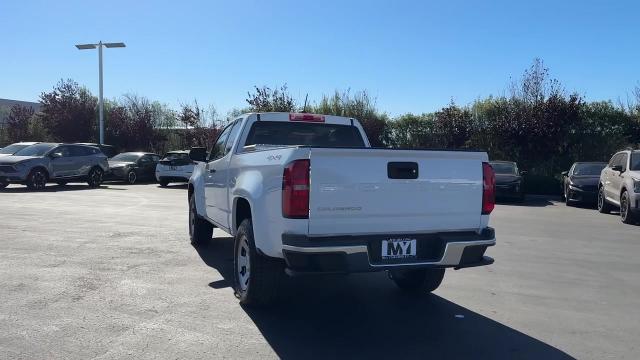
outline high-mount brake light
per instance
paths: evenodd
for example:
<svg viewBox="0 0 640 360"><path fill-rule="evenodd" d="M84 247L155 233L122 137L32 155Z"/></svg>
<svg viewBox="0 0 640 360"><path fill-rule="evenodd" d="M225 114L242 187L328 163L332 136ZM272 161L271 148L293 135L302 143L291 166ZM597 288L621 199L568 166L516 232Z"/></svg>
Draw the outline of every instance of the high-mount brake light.
<svg viewBox="0 0 640 360"><path fill-rule="evenodd" d="M314 114L298 113L290 113L289 116L289 120L292 121L313 122L325 123L325 116L323 115Z"/></svg>

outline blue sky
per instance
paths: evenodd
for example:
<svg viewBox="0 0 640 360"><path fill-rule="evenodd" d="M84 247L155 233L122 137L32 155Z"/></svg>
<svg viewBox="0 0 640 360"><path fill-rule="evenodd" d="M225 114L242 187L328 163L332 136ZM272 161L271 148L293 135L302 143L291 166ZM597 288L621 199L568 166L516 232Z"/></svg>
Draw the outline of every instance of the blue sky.
<svg viewBox="0 0 640 360"><path fill-rule="evenodd" d="M175 106L181 102L197 99L201 105L214 104L222 114L231 108L245 106L246 93L254 85L275 85L287 83L293 95L302 100L307 92L311 100L337 89L367 90L376 97L379 107L393 115L408 112L418 113L436 110L452 100L465 105L479 97L503 94L511 78L520 76L536 56L540 57L567 89L577 91L591 100L626 98L640 81L640 26L638 22L640 2L636 1L311 1L87 1L59 1L3 0L0 4L0 97L32 101L62 78L72 78L97 93L97 51L76 51L74 44L102 41L124 41L128 48L105 50L105 97L112 98L127 93L135 93Z"/></svg>

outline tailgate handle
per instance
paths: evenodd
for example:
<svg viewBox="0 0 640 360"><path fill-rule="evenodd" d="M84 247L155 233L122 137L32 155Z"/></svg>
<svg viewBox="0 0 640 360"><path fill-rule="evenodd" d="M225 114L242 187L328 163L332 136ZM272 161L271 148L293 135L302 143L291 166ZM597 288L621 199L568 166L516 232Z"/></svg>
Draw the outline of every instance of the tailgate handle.
<svg viewBox="0 0 640 360"><path fill-rule="evenodd" d="M415 162L389 162L387 165L388 178L393 179L417 179L419 174L418 168L418 164Z"/></svg>

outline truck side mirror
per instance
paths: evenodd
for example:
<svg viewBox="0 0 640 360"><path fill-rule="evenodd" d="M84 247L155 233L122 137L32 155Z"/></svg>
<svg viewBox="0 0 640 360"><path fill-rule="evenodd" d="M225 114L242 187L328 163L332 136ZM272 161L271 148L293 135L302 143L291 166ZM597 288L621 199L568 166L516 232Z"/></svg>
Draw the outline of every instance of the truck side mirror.
<svg viewBox="0 0 640 360"><path fill-rule="evenodd" d="M58 152L54 152L56 153L52 153L49 155L51 159L61 158L62 157L62 153Z"/></svg>
<svg viewBox="0 0 640 360"><path fill-rule="evenodd" d="M568 171L564 171L560 174L564 177L566 177L568 175Z"/></svg>
<svg viewBox="0 0 640 360"><path fill-rule="evenodd" d="M615 165L611 168L613 171L622 172L623 168L622 165Z"/></svg>
<svg viewBox="0 0 640 360"><path fill-rule="evenodd" d="M194 161L201 162L205 162L207 156L206 152L206 148L202 147L192 147L189 153L189 158Z"/></svg>

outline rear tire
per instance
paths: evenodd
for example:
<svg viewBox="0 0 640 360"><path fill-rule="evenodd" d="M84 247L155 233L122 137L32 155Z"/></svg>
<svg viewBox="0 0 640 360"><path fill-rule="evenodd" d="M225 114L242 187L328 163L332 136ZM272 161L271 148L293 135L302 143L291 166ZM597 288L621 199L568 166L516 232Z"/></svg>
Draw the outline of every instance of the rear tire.
<svg viewBox="0 0 640 360"><path fill-rule="evenodd" d="M631 211L630 202L629 196L626 190L621 194L620 203L620 211L621 221L626 224L634 224L637 222L637 218L636 214Z"/></svg>
<svg viewBox="0 0 640 360"><path fill-rule="evenodd" d="M195 245L205 243L211 240L213 233L213 225L207 221L198 216L196 209L194 195L189 198L189 231L190 239L191 243Z"/></svg>
<svg viewBox="0 0 640 360"><path fill-rule="evenodd" d="M601 185L598 191L598 197L597 208L600 213L604 213L606 214L610 213L611 209L611 204L607 203L604 192L604 187L602 186Z"/></svg>
<svg viewBox="0 0 640 360"><path fill-rule="evenodd" d="M44 190L48 181L48 175L45 170L40 168L37 168L32 170L29 174L27 178L26 185L29 189L34 190Z"/></svg>
<svg viewBox="0 0 640 360"><path fill-rule="evenodd" d="M167 187L169 183L170 182L164 181L159 181L159 185L162 187Z"/></svg>
<svg viewBox="0 0 640 360"><path fill-rule="evenodd" d="M88 175L88 177L87 182L90 188L95 188L99 187L102 183L103 179L103 170L100 168L96 167L92 169L91 169Z"/></svg>
<svg viewBox="0 0 640 360"><path fill-rule="evenodd" d="M241 224L235 236L234 255L234 291L241 304L252 306L264 306L274 302L277 298L284 273L284 269L283 262L278 259L271 258L258 253L255 245L251 219L245 219Z"/></svg>
<svg viewBox="0 0 640 360"><path fill-rule="evenodd" d="M413 270L391 271L390 274L391 278L401 290L414 293L421 291L431 292L437 289L440 285L444 277L445 269L423 269Z"/></svg>

